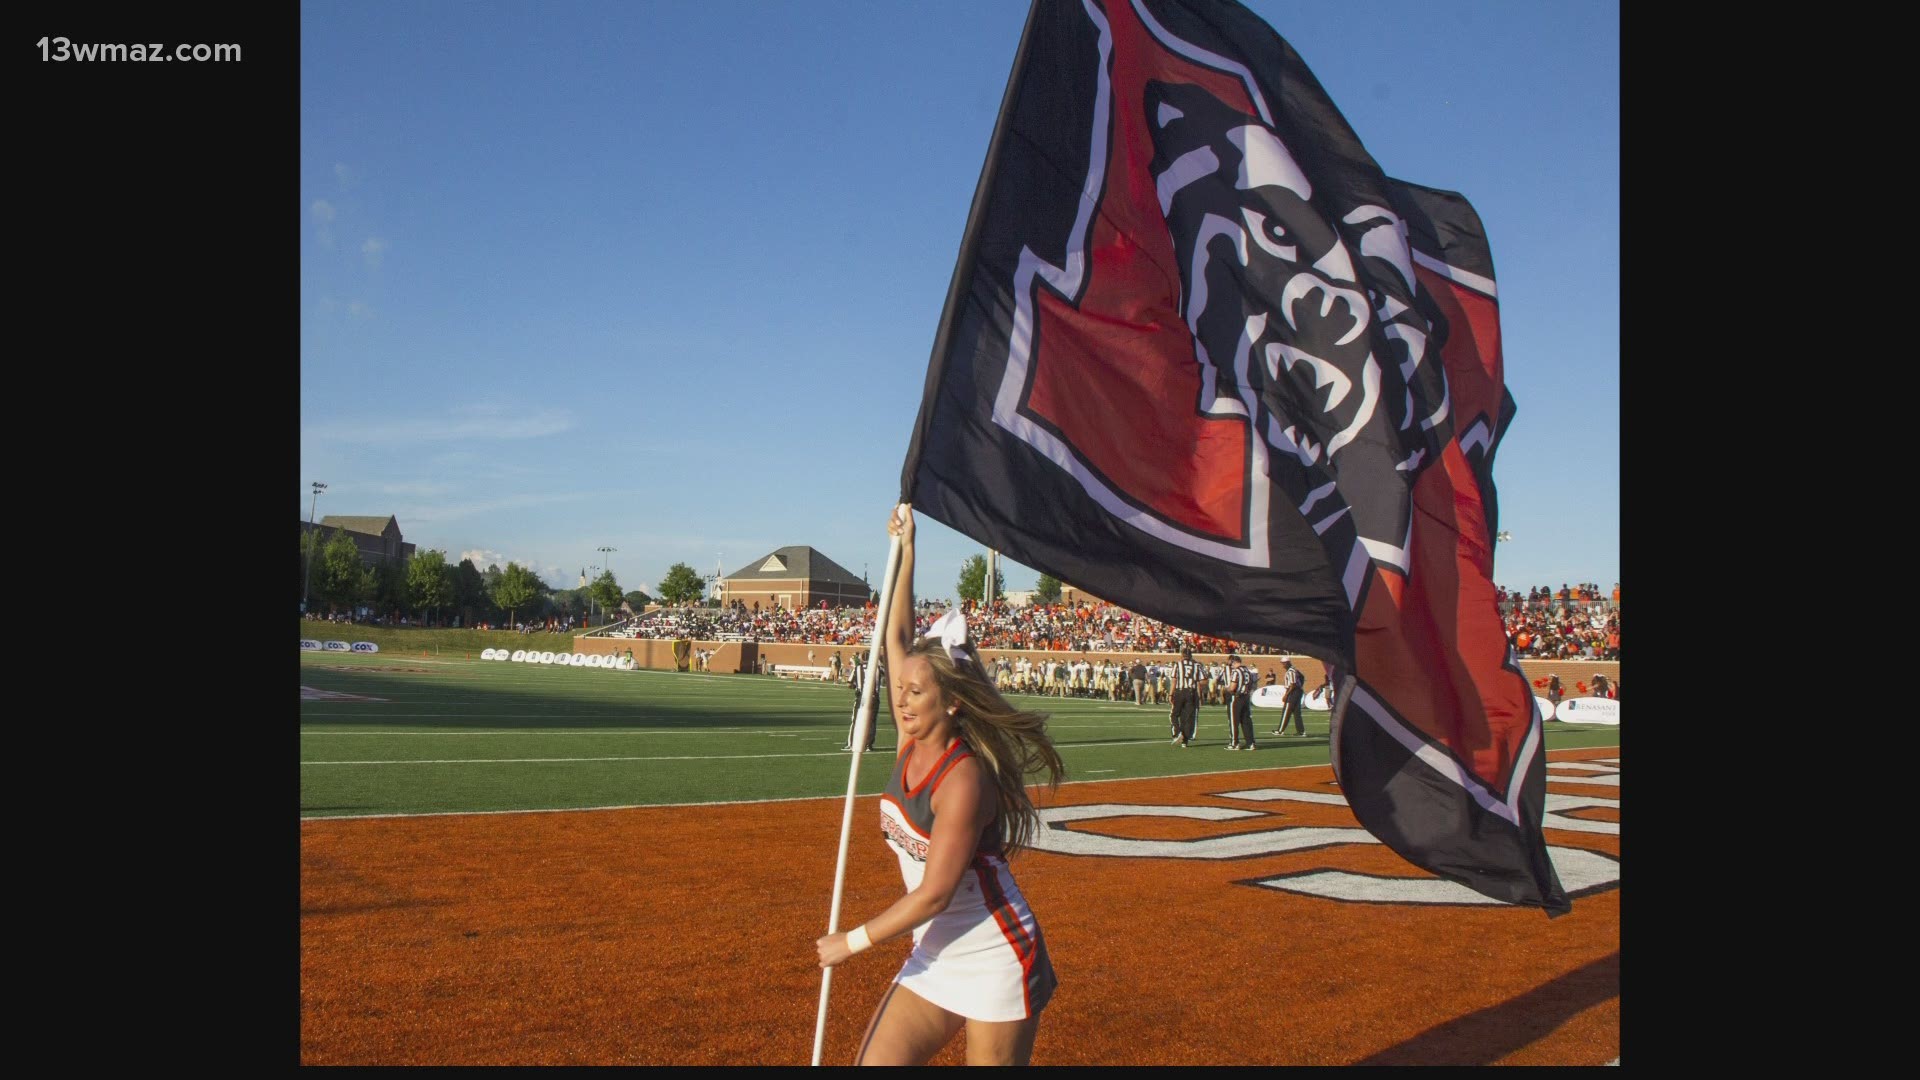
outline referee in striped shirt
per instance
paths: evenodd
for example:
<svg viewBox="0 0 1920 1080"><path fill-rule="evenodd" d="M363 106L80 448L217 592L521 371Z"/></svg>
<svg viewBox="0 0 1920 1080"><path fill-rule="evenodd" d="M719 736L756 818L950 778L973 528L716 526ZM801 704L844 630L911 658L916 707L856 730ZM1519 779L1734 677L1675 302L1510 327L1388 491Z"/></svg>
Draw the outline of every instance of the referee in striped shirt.
<svg viewBox="0 0 1920 1080"><path fill-rule="evenodd" d="M1254 689L1255 675L1252 667L1244 666L1238 654L1230 654L1227 690L1228 717L1231 741L1227 749L1234 750L1242 749L1251 750L1257 749L1250 713L1250 699Z"/></svg>
<svg viewBox="0 0 1920 1080"><path fill-rule="evenodd" d="M1186 749L1195 735L1198 707L1198 687L1204 676L1204 667L1194 660L1191 647L1182 647L1181 660L1173 666L1172 719L1175 732L1173 741Z"/></svg>

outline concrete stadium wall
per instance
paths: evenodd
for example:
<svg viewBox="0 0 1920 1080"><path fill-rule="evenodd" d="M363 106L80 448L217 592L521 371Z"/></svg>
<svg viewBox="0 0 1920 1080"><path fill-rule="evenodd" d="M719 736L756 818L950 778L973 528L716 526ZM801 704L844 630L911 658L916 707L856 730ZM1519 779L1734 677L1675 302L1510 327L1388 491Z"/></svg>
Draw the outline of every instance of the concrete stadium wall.
<svg viewBox="0 0 1920 1080"><path fill-rule="evenodd" d="M866 647L777 643L746 644L735 642L695 641L692 648L716 650L708 669L716 673L753 673L757 658L765 658L768 669L776 665L806 665L811 650L814 666L825 666L836 651L841 654L843 667ZM1595 673L1605 673L1610 682L1619 683L1620 661L1522 659L1519 664L1531 682L1559 673L1567 697L1579 696L1575 683L1591 683ZM675 670L671 640L575 637L575 652L623 654L630 648L639 667L660 670ZM990 662L1002 655L1014 660L1023 655L1036 662L1043 659L1077 661L1082 653L1039 650L984 649L981 655ZM1129 666L1137 659L1153 664L1177 660L1177 655L1164 653L1094 652L1085 654L1094 661L1113 660ZM1294 655L1294 663L1304 674L1308 691L1318 686L1324 675L1322 662L1310 656ZM1263 685L1267 670L1280 671L1279 655L1245 655L1242 660L1255 668ZM1224 661L1225 653L1197 653L1195 658L1203 662Z"/></svg>

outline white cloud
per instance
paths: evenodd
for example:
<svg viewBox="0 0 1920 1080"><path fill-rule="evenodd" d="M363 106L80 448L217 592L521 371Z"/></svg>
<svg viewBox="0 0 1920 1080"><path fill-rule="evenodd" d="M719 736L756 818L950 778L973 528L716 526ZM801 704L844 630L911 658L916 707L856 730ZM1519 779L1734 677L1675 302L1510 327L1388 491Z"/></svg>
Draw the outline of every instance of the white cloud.
<svg viewBox="0 0 1920 1080"><path fill-rule="evenodd" d="M316 219L324 223L330 223L337 217L337 210L333 205L324 199L313 201L310 208L312 213Z"/></svg>
<svg viewBox="0 0 1920 1080"><path fill-rule="evenodd" d="M334 174L339 185L343 189L352 187L358 184L362 176L361 170L349 166L343 163L336 163L333 167Z"/></svg>
<svg viewBox="0 0 1920 1080"><path fill-rule="evenodd" d="M318 310L323 314L330 314L338 308L337 302L331 296L322 296L319 300L317 306Z"/></svg>
<svg viewBox="0 0 1920 1080"><path fill-rule="evenodd" d="M459 557L451 561L457 566L461 560L471 560L478 569L484 572L489 565L498 565L503 569L511 560L502 553L486 549L473 549L460 552Z"/></svg>
<svg viewBox="0 0 1920 1080"><path fill-rule="evenodd" d="M513 415L498 406L473 406L455 410L456 416L349 419L314 425L303 432L314 439L367 443L426 442L467 439L508 440L535 438L563 433L575 427L573 418L564 410L542 409L522 415Z"/></svg>
<svg viewBox="0 0 1920 1080"><path fill-rule="evenodd" d="M357 299L350 302L347 306L347 315L357 319L368 319L373 317L374 311L366 302Z"/></svg>
<svg viewBox="0 0 1920 1080"><path fill-rule="evenodd" d="M373 269L379 269L384 252L389 246L384 239L376 237L369 237L362 243L361 250L368 266Z"/></svg>

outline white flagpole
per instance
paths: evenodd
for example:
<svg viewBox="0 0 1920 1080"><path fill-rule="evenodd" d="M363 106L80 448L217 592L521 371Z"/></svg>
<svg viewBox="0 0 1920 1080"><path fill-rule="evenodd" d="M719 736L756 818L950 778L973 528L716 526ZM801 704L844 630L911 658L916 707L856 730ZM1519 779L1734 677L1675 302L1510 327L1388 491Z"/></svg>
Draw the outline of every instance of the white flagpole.
<svg viewBox="0 0 1920 1080"><path fill-rule="evenodd" d="M864 746L874 721L876 687L879 680L879 658L902 548L901 536L894 535L891 542L876 613L858 714L851 742L851 760L841 828L827 934L837 933L849 848L850 833L859 768ZM823 970L812 1057L813 1067L821 1064L833 967Z"/></svg>

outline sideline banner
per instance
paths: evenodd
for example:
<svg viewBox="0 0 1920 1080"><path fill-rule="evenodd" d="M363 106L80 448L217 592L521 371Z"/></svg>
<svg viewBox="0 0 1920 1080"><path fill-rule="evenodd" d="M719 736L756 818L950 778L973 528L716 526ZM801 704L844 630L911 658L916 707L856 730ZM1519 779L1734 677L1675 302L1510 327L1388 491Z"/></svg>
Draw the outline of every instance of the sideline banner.
<svg viewBox="0 0 1920 1080"><path fill-rule="evenodd" d="M319 640L302 638L300 641L300 649L307 651L319 651L323 650L323 645Z"/></svg>
<svg viewBox="0 0 1920 1080"><path fill-rule="evenodd" d="M1620 705L1619 700L1586 696L1562 700L1555 711L1554 718L1564 723L1593 724L1616 726L1620 723Z"/></svg>
<svg viewBox="0 0 1920 1080"><path fill-rule="evenodd" d="M353 649L350 644L344 641L330 640L324 643L324 651L336 651L349 652Z"/></svg>
<svg viewBox="0 0 1920 1080"><path fill-rule="evenodd" d="M380 652L379 647L375 642L353 642L351 648L351 652L371 654Z"/></svg>

